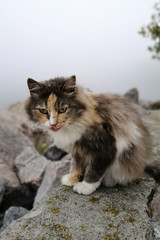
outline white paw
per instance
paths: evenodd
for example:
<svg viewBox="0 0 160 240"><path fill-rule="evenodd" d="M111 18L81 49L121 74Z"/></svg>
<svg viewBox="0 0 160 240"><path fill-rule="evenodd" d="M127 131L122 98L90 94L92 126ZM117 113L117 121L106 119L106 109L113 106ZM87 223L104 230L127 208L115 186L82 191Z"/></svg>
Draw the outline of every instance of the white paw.
<svg viewBox="0 0 160 240"><path fill-rule="evenodd" d="M63 176L61 180L61 183L66 186L73 186L74 185L72 181L71 183L71 179L70 181L71 177L70 174L67 174Z"/></svg>
<svg viewBox="0 0 160 240"><path fill-rule="evenodd" d="M84 181L80 182L78 182L78 183L74 185L73 190L78 193L80 194L87 195L88 195L95 191L96 189L99 185L99 183L97 186L97 182L95 185L95 183L91 184Z"/></svg>

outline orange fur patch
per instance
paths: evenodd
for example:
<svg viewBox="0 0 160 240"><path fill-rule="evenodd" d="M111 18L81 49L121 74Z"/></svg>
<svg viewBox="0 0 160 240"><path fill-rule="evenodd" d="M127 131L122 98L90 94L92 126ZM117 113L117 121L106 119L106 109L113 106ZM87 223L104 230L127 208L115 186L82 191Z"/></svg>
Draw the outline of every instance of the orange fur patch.
<svg viewBox="0 0 160 240"><path fill-rule="evenodd" d="M47 119L46 117L47 116L39 112L39 110L33 110L35 116L39 122L44 123L45 123Z"/></svg>
<svg viewBox="0 0 160 240"><path fill-rule="evenodd" d="M52 94L50 94L49 98L48 96L47 104L47 108L50 113L54 108L55 103L57 99L56 95Z"/></svg>

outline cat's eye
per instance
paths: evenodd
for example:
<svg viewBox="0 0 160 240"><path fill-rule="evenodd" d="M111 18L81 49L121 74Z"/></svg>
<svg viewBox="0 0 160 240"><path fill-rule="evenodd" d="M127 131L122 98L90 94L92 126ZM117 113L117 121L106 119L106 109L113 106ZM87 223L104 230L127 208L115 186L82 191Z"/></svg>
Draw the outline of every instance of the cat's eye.
<svg viewBox="0 0 160 240"><path fill-rule="evenodd" d="M44 108L40 108L42 109L39 109L40 113L44 114L48 114L48 113L47 109Z"/></svg>
<svg viewBox="0 0 160 240"><path fill-rule="evenodd" d="M67 108L68 107L62 107L58 110L58 114L59 112L60 114L66 112Z"/></svg>

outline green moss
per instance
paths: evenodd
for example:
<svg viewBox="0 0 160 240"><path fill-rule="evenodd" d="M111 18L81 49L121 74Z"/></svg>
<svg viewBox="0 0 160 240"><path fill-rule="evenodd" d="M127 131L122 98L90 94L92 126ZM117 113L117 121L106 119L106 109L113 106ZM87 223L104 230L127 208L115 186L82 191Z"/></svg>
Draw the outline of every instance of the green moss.
<svg viewBox="0 0 160 240"><path fill-rule="evenodd" d="M64 197L62 198L61 199L62 202L67 202L69 200L65 197Z"/></svg>
<svg viewBox="0 0 160 240"><path fill-rule="evenodd" d="M136 221L135 217L131 216L127 219L126 220L127 222L131 222L132 223Z"/></svg>
<svg viewBox="0 0 160 240"><path fill-rule="evenodd" d="M59 195L54 196L55 199L59 199L60 198Z"/></svg>
<svg viewBox="0 0 160 240"><path fill-rule="evenodd" d="M43 227L49 229L49 225L45 224L42 224Z"/></svg>
<svg viewBox="0 0 160 240"><path fill-rule="evenodd" d="M29 225L31 222L29 219L26 224L22 226L23 231L25 231L25 230Z"/></svg>
<svg viewBox="0 0 160 240"><path fill-rule="evenodd" d="M55 232L56 234L52 237L61 237L63 239L68 240L72 239L71 233L70 235L69 233L69 229L65 226L58 224L54 224L52 227L52 228Z"/></svg>
<svg viewBox="0 0 160 240"><path fill-rule="evenodd" d="M69 192L71 190L69 189L71 188L67 187L62 190L65 192Z"/></svg>
<svg viewBox="0 0 160 240"><path fill-rule="evenodd" d="M25 231L28 226L28 224L26 224L22 226L22 230Z"/></svg>
<svg viewBox="0 0 160 240"><path fill-rule="evenodd" d="M55 204L55 200L52 198L50 198L47 202L47 204Z"/></svg>
<svg viewBox="0 0 160 240"><path fill-rule="evenodd" d="M56 207L55 207L51 209L51 212L55 214L59 214L60 212L60 208Z"/></svg>
<svg viewBox="0 0 160 240"><path fill-rule="evenodd" d="M100 201L98 200L101 198L94 197L94 196L88 200L92 203L96 203Z"/></svg>
<svg viewBox="0 0 160 240"><path fill-rule="evenodd" d="M108 227L113 228L114 228L114 224L110 223L109 222Z"/></svg>
<svg viewBox="0 0 160 240"><path fill-rule="evenodd" d="M108 227L114 229L118 229L118 227L112 223L110 223L109 222Z"/></svg>
<svg viewBox="0 0 160 240"><path fill-rule="evenodd" d="M116 232L112 234L108 233L106 233L104 237L104 240L120 240L119 236L118 238L118 233Z"/></svg>
<svg viewBox="0 0 160 240"><path fill-rule="evenodd" d="M108 213L110 213L116 216L117 214L118 216L119 212L116 208L110 207L106 208L103 208L103 212Z"/></svg>
<svg viewBox="0 0 160 240"><path fill-rule="evenodd" d="M45 143L37 143L36 142L35 147L40 155L42 155L44 151L47 147L47 144Z"/></svg>
<svg viewBox="0 0 160 240"><path fill-rule="evenodd" d="M82 224L81 229L82 232L86 232L87 228L88 227L83 225Z"/></svg>

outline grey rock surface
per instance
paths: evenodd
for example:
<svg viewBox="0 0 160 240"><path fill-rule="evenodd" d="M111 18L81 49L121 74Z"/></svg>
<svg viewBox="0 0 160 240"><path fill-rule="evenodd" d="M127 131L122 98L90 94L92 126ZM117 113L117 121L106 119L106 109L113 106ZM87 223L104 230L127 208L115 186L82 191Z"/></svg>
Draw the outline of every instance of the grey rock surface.
<svg viewBox="0 0 160 240"><path fill-rule="evenodd" d="M40 205L39 207L32 210L22 218L13 223L4 231L0 235L0 239L7 240L15 240L19 239L28 240L36 240L43 239L47 240L58 239L79 239L90 240L114 239L145 240L147 235L152 234L152 226L147 213L147 198L154 184L153 180L142 178L142 179L128 187L122 188L101 188L96 192L89 196L85 196L74 193L72 189L67 187L60 187L49 197L47 201Z"/></svg>
<svg viewBox="0 0 160 240"><path fill-rule="evenodd" d="M16 187L20 185L20 183L15 173L12 169L12 167L4 163L0 163L0 183L4 185L7 188L12 188Z"/></svg>
<svg viewBox="0 0 160 240"><path fill-rule="evenodd" d="M151 110L151 102L146 100L139 100L139 105L144 109L148 111Z"/></svg>
<svg viewBox="0 0 160 240"><path fill-rule="evenodd" d="M146 240L152 240L152 239L156 240L160 240L160 226L157 222L153 222L152 220L153 231L153 235L149 238ZM154 235L154 239L153 237Z"/></svg>
<svg viewBox="0 0 160 240"><path fill-rule="evenodd" d="M63 160L56 162L52 162L47 166L43 180L37 192L37 194L34 202L34 206L35 206L46 199L47 197L48 199L48 195L52 193L57 187L61 185L61 179L63 175L68 173L70 168L70 165L71 161L69 160L70 156L71 155L67 155Z"/></svg>
<svg viewBox="0 0 160 240"><path fill-rule="evenodd" d="M15 220L16 220L23 216L30 211L22 207L18 207L14 206L12 207L10 207L5 213L3 221L3 225L1 229L0 228L0 232L1 232Z"/></svg>
<svg viewBox="0 0 160 240"><path fill-rule="evenodd" d="M1 182L0 185L0 204L1 204L5 190L5 188L3 184Z"/></svg>
<svg viewBox="0 0 160 240"><path fill-rule="evenodd" d="M28 127L27 126L25 121L22 116L18 116L10 112L0 109L0 140L1 138L0 144L0 148L1 158L5 164L12 166L14 165L14 160L21 152L26 146L32 146L33 144L30 137L32 134Z"/></svg>
<svg viewBox="0 0 160 240"><path fill-rule="evenodd" d="M159 224L160 226L160 184L157 184L157 186L155 190L155 193L153 197L152 201L150 205L152 213L152 216L153 220L157 221Z"/></svg>
<svg viewBox="0 0 160 240"><path fill-rule="evenodd" d="M51 162L44 157L38 154L36 151L29 147L26 147L22 152L20 155L19 154L15 160L15 164L18 170L18 175L21 182L22 183L31 183L36 185L40 185L41 181L42 181L42 177L48 164Z"/></svg>

